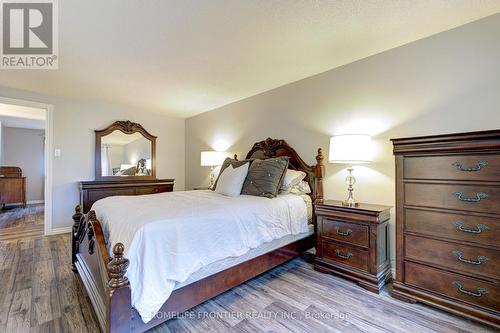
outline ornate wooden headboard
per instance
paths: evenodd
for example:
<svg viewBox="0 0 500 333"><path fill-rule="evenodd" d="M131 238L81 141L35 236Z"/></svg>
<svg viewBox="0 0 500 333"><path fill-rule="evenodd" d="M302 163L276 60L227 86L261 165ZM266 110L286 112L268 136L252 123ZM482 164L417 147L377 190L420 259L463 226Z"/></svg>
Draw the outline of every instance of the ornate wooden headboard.
<svg viewBox="0 0 500 333"><path fill-rule="evenodd" d="M314 202L322 202L324 198L323 195L323 185L324 169L322 148L318 148L316 158L317 164L311 166L304 162L304 161L298 154L285 140L268 138L267 139L254 144L250 151L246 154L246 159L254 158L265 159L274 157L285 156L289 157L289 168L300 171L304 171L307 175L305 179L309 184L311 186L312 192L311 196Z"/></svg>

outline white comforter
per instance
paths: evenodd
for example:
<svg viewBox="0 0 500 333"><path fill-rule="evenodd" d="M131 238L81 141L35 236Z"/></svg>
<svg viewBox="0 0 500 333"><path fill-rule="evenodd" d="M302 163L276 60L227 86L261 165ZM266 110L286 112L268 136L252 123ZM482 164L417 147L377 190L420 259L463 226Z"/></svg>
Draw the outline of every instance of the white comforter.
<svg viewBox="0 0 500 333"><path fill-rule="evenodd" d="M273 199L251 196L227 197L211 191L186 191L137 196L120 196L110 197L97 201L92 207L103 226L110 250L116 242L122 242L125 247L125 255L130 261L127 276L131 284L132 304L141 316L144 323L150 321L156 314L175 288L176 284L184 281L193 273L202 267L224 258L239 256L262 244L287 235L308 232L306 206L301 197L294 195L284 195Z"/></svg>

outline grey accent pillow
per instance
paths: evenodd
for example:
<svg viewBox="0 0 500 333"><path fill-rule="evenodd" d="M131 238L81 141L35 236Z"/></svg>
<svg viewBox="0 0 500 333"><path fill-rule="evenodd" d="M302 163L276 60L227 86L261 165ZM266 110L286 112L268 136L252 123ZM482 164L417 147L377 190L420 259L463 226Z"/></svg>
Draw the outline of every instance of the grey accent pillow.
<svg viewBox="0 0 500 333"><path fill-rule="evenodd" d="M228 157L224 161L220 169L219 174L216 179L212 188L209 189L214 190L215 190L218 181L222 173L225 169L231 165L236 169L237 168L245 164L246 163L250 163L254 160L252 159L247 159L239 161Z"/></svg>
<svg viewBox="0 0 500 333"><path fill-rule="evenodd" d="M264 160L257 159L253 161L250 167L242 189L241 195L242 194L272 198L276 197L280 188L289 163L289 157L278 157Z"/></svg>

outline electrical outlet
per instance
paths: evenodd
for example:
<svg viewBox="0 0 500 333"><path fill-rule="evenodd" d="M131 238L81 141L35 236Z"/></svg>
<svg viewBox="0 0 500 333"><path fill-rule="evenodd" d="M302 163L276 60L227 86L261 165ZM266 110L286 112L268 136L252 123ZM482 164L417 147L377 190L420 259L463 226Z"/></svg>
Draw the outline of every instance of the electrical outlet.
<svg viewBox="0 0 500 333"><path fill-rule="evenodd" d="M54 152L54 156L56 157L60 157L61 155L61 149L55 149Z"/></svg>

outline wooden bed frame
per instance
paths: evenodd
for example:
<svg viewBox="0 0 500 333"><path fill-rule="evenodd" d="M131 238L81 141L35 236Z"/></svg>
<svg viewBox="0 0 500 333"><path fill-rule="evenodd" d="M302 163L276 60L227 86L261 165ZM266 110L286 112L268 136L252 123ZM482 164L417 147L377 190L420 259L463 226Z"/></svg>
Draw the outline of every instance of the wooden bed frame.
<svg viewBox="0 0 500 333"><path fill-rule="evenodd" d="M81 206L77 206L73 215L72 250L72 269L79 274L95 310L101 329L105 332L143 332L166 321L171 318L204 302L297 256L313 247L315 243L315 234L269 252L183 287L174 291L160 309L161 316L156 316L147 324L142 321L138 313L131 305L131 291L128 279L125 275L129 262L123 255L124 251L124 244L118 243L113 246L113 257L109 257L105 238L100 223L92 210L87 214L82 214ZM324 174L323 156L321 147L316 157L317 164L312 166L307 165L294 149L284 141L269 138L263 141L255 143L245 158L268 158L280 156L290 156L289 168L306 172L306 179L311 186L313 202L321 202L323 198L323 187L322 182Z"/></svg>

